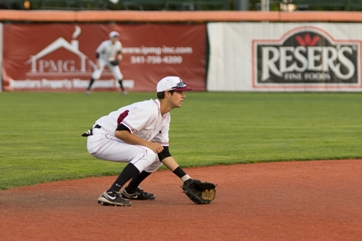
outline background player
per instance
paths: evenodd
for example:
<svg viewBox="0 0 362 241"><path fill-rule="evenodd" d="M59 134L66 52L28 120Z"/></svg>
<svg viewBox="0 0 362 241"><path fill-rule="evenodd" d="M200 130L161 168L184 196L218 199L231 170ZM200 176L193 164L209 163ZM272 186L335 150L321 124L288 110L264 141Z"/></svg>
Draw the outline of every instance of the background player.
<svg viewBox="0 0 362 241"><path fill-rule="evenodd" d="M87 143L88 152L95 157L101 159L118 162L130 162L120 174L111 187L98 198L98 202L104 205L130 206L131 202L127 199L150 200L155 199L155 195L150 193L145 192L139 188L139 184L153 172L154 172L163 164L184 182L191 178L179 166L169 151L169 130L171 117L169 112L173 109L181 107L184 99L186 98L184 91L188 91L192 90L178 77L174 76L169 76L160 80L157 85L157 99L153 99L135 103L121 108L109 114L98 119L95 123L92 130L83 134L83 136L88 136ZM118 191L130 180L131 180L121 193Z"/></svg>
<svg viewBox="0 0 362 241"><path fill-rule="evenodd" d="M121 53L122 49L122 45L119 39L119 33L113 30L109 35L110 39L102 42L99 46L96 51L96 68L91 77L86 93L87 95L90 94L91 89L93 84L96 80L100 78L105 66L107 66L112 72L114 76L118 81L122 92L125 96L127 93L122 85L123 76L121 72L119 67L119 63L122 59L122 55Z"/></svg>

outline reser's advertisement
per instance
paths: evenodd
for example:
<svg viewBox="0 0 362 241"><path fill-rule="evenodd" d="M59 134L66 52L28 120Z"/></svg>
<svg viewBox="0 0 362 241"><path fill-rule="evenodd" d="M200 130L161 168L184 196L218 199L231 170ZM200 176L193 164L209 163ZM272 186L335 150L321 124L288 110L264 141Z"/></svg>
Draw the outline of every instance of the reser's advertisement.
<svg viewBox="0 0 362 241"><path fill-rule="evenodd" d="M359 70L358 72L359 61L360 43L357 41L336 41L324 31L314 27L304 27L295 29L284 37L282 42L269 42L265 40L253 40L254 55L256 68L254 68L256 75L254 82L254 87L267 86L273 86L273 84L290 84L290 86L301 84L308 84L316 86L340 84L351 85L359 84Z"/></svg>
<svg viewBox="0 0 362 241"><path fill-rule="evenodd" d="M209 66L207 76L207 90L212 91L362 91L361 70L361 58L362 28L361 24L321 23L209 23L207 28L210 44ZM223 82L219 80L228 80Z"/></svg>

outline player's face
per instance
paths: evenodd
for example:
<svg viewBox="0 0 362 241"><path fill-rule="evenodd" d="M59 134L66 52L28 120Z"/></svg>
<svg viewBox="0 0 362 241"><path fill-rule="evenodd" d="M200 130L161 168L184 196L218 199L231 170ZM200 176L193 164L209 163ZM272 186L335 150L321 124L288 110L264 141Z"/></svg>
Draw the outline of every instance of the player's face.
<svg viewBox="0 0 362 241"><path fill-rule="evenodd" d="M173 109L174 108L180 108L182 105L183 101L186 97L183 91L174 91L173 95L170 96L170 103Z"/></svg>
<svg viewBox="0 0 362 241"><path fill-rule="evenodd" d="M110 39L112 44L113 44L120 38L116 36L111 38Z"/></svg>

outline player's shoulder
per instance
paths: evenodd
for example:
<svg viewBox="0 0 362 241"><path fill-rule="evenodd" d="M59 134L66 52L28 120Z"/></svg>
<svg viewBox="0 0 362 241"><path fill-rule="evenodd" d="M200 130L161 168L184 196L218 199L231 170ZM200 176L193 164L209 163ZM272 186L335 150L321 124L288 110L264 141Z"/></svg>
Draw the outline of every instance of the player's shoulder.
<svg viewBox="0 0 362 241"><path fill-rule="evenodd" d="M134 103L133 106L134 109L137 109L152 113L158 113L159 107L157 100L149 99L151 100L146 100Z"/></svg>
<svg viewBox="0 0 362 241"><path fill-rule="evenodd" d="M100 46L104 46L109 45L110 41L109 40L105 40L101 42L99 46L102 47Z"/></svg>
<svg viewBox="0 0 362 241"><path fill-rule="evenodd" d="M100 44L105 44L103 45L107 44L111 44L111 40L107 39L109 40L105 40Z"/></svg>
<svg viewBox="0 0 362 241"><path fill-rule="evenodd" d="M157 107L158 106L157 101L158 100L151 99L147 100L144 100L136 103L140 106L147 108L153 109Z"/></svg>
<svg viewBox="0 0 362 241"><path fill-rule="evenodd" d="M122 43L120 41L116 41L116 45L118 48L122 48Z"/></svg>

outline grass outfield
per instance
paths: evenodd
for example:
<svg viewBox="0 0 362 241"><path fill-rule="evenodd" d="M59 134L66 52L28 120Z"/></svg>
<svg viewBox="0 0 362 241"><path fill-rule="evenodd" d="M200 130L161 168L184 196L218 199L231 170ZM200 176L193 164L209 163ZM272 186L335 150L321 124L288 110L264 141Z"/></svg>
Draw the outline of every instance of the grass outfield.
<svg viewBox="0 0 362 241"><path fill-rule="evenodd" d="M329 159L339 159L362 158L362 96L358 93L220 93L190 92L187 96L182 108L173 110L170 134L170 151L182 167L274 161ZM95 159L89 155L86 149L86 138L81 137L81 133L91 127L96 119L126 104L156 97L154 93L131 93L127 96L122 96L118 93L93 93L87 97L82 93L12 93L2 92L0 96L0 144L0 190L58 180L83 178L93 176L118 175L125 165Z"/></svg>

